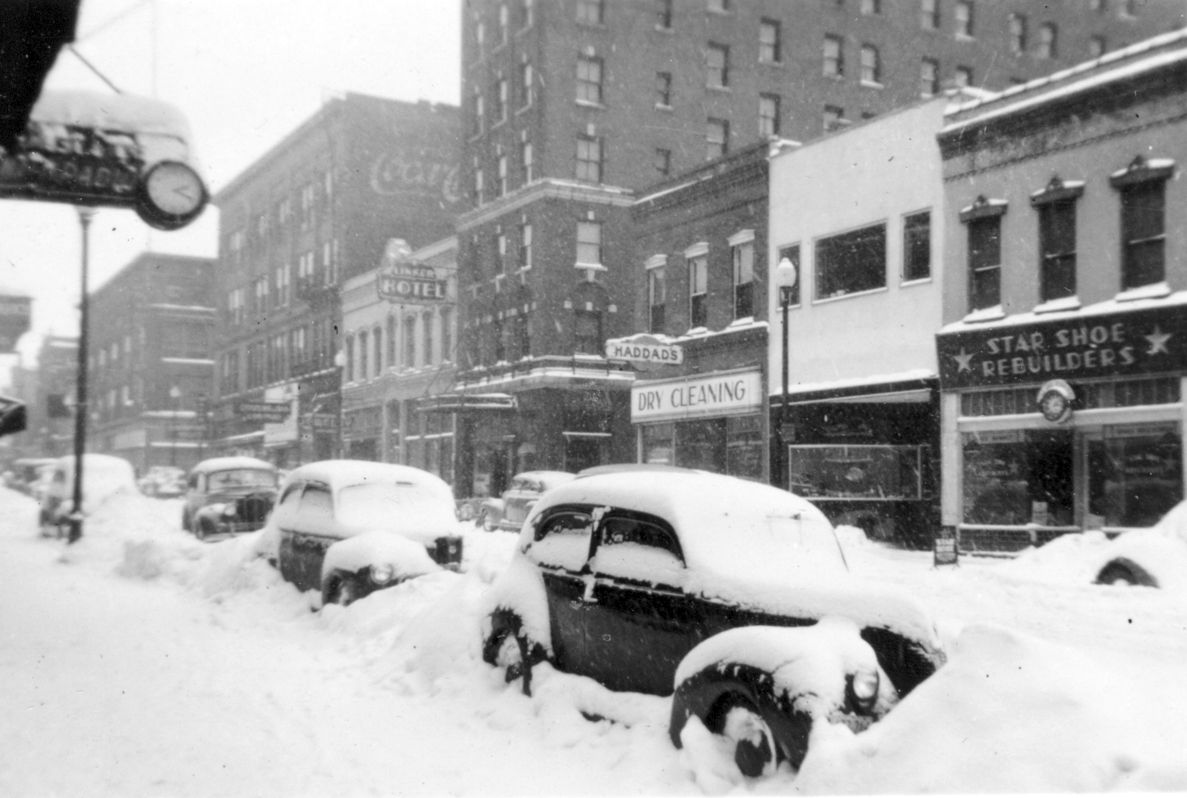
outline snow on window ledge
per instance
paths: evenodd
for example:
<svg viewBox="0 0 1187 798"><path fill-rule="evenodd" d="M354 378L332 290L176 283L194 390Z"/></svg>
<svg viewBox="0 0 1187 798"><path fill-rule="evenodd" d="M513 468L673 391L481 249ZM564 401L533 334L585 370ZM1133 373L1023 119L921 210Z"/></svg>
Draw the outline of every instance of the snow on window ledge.
<svg viewBox="0 0 1187 798"><path fill-rule="evenodd" d="M962 321L970 323L982 322L1002 319L1006 317L1000 304L991 307L974 310L965 316Z"/></svg>
<svg viewBox="0 0 1187 798"><path fill-rule="evenodd" d="M1078 296L1070 296L1041 303L1035 306L1034 311L1037 314L1047 313L1070 310L1077 310L1081 308L1081 303Z"/></svg>
<svg viewBox="0 0 1187 798"><path fill-rule="evenodd" d="M1121 291L1116 295L1115 300L1120 302L1152 298L1162 298L1170 295L1171 291L1167 282L1159 282Z"/></svg>

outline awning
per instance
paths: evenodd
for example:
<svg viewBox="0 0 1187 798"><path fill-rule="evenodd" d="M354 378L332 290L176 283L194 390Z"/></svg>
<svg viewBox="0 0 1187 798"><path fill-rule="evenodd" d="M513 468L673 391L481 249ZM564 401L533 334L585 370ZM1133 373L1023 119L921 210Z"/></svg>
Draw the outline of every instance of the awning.
<svg viewBox="0 0 1187 798"><path fill-rule="evenodd" d="M518 407L514 395L503 393L489 393L475 394L451 393L437 395L419 400L416 411L422 413L504 412L512 412Z"/></svg>
<svg viewBox="0 0 1187 798"><path fill-rule="evenodd" d="M925 403L932 400L938 388L938 377L934 372L923 370L855 379L789 386L787 406L832 403L862 404L867 403ZM771 404L777 406L782 404L781 393L772 393Z"/></svg>

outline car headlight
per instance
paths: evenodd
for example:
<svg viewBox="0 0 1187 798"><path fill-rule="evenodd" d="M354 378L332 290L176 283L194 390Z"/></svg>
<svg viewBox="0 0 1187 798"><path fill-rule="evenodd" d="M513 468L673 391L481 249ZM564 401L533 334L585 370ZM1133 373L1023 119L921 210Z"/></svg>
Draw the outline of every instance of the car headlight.
<svg viewBox="0 0 1187 798"><path fill-rule="evenodd" d="M232 518L237 515L236 504L232 502L226 504L221 514L225 518Z"/></svg>
<svg viewBox="0 0 1187 798"><path fill-rule="evenodd" d="M855 706L862 711L869 711L876 701L879 690L879 673L875 670L863 670L849 675L849 689Z"/></svg>
<svg viewBox="0 0 1187 798"><path fill-rule="evenodd" d="M395 576L395 570L394 566L388 563L383 563L370 566L369 572L370 579L377 584L385 584L391 581Z"/></svg>

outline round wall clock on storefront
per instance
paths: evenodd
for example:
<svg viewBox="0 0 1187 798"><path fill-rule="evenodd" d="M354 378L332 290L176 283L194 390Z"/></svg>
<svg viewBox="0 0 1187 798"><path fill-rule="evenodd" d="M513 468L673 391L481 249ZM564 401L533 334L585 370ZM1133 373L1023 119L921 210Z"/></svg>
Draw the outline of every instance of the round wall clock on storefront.
<svg viewBox="0 0 1187 798"><path fill-rule="evenodd" d="M178 229L193 220L202 210L208 200L208 193L200 177L195 170L186 164L176 161L163 161L154 165L144 176L141 183L137 212L151 226L166 230Z"/></svg>
<svg viewBox="0 0 1187 798"><path fill-rule="evenodd" d="M1037 399L1040 411L1045 420L1054 423L1063 423L1071 418L1075 394L1071 387L1065 380L1053 380L1043 384L1038 393Z"/></svg>

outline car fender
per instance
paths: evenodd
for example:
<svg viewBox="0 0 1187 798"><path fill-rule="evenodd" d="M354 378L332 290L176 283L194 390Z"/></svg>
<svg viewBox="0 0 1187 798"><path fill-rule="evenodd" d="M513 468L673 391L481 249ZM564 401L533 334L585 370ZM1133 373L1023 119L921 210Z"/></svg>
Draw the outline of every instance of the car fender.
<svg viewBox="0 0 1187 798"><path fill-rule="evenodd" d="M504 571L491 587L484 598L487 608L483 615L483 643L502 630L497 624L507 624L511 617L518 618L519 628L530 643L540 645L550 659L554 654L550 630L550 621L547 596L542 575L537 567L522 554L517 552L511 559Z"/></svg>
<svg viewBox="0 0 1187 798"><path fill-rule="evenodd" d="M334 542L327 549L322 563L321 578L323 583L330 574L337 572L355 573L376 565L391 565L395 570L395 582L440 570L440 566L430 557L424 545L401 535L381 530L373 530Z"/></svg>

